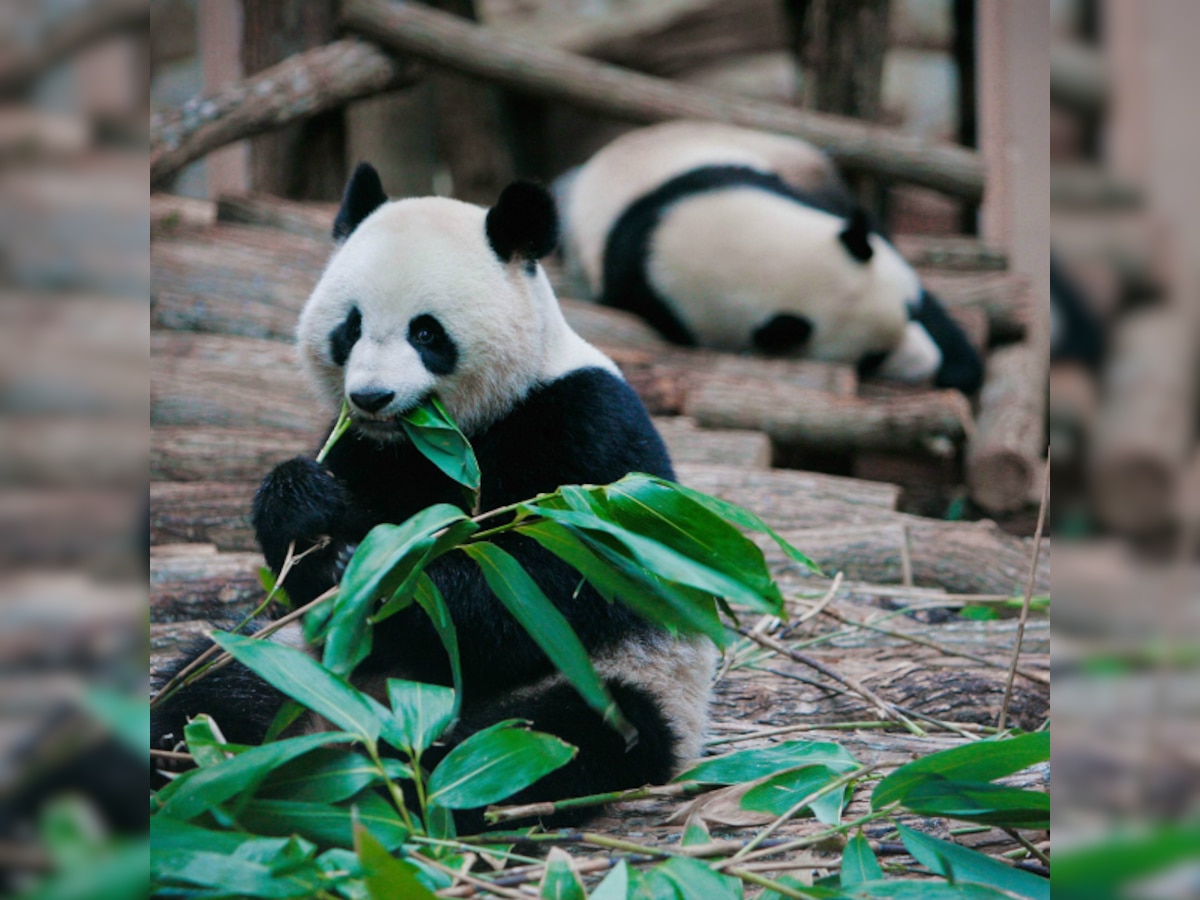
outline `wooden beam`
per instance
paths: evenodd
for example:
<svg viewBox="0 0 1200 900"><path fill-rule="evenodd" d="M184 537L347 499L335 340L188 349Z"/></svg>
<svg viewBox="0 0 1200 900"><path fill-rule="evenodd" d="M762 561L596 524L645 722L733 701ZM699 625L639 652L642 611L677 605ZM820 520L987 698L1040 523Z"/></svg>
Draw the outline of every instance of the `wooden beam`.
<svg viewBox="0 0 1200 900"><path fill-rule="evenodd" d="M802 137L822 147L840 166L894 180L912 182L974 201L983 196L983 169L976 154L962 148L903 135L891 129L707 91L634 73L530 42L510 39L495 31L411 3L391 4L378 0L350 0L343 8L344 24L395 51L495 82L503 86L633 121L654 122L678 118L713 120Z"/></svg>

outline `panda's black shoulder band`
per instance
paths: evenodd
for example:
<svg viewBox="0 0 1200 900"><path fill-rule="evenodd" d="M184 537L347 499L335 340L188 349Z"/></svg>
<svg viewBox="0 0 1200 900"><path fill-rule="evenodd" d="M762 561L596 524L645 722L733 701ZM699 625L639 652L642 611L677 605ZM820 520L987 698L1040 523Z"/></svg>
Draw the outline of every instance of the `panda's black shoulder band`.
<svg viewBox="0 0 1200 900"><path fill-rule="evenodd" d="M488 212L485 225L487 237L493 250L502 261L509 262L515 257L530 260L540 259L552 251L558 243L559 229L557 212L551 195L541 186L528 181L516 181L505 188L497 202Z"/></svg>

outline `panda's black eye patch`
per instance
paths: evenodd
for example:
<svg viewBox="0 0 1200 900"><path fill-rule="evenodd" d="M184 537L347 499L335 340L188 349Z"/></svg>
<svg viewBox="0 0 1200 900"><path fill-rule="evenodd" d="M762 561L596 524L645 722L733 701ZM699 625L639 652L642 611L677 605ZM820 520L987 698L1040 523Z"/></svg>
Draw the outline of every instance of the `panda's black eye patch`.
<svg viewBox="0 0 1200 900"><path fill-rule="evenodd" d="M361 331L362 319L360 310L356 307L352 307L345 320L332 331L329 336L331 357L334 363L339 366L344 366L353 347L361 337Z"/></svg>
<svg viewBox="0 0 1200 900"><path fill-rule="evenodd" d="M458 352L455 344L436 317L424 313L415 317L409 322L408 341L418 352L425 367L432 373L438 375L449 375L456 367Z"/></svg>

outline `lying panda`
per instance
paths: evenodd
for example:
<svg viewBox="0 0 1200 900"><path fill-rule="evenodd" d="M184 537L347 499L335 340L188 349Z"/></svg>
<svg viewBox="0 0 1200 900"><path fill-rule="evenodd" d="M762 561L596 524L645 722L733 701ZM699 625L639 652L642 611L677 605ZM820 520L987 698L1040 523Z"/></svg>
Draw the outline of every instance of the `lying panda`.
<svg viewBox="0 0 1200 900"><path fill-rule="evenodd" d="M434 503L464 504L462 491L412 446L397 419L435 392L473 444L482 474L481 508L497 508L567 484L612 482L633 471L673 478L669 457L642 404L611 361L567 326L539 259L554 249L559 228L553 201L542 188L522 182L509 186L490 210L441 197L388 201L375 170L364 163L352 175L333 229L338 245L302 313L296 334L302 365L331 411L348 400L354 423L320 465L305 457L281 463L265 479L255 497L252 522L271 569L279 571L292 540L300 551L322 534L333 539L328 547L301 560L284 583L296 604L308 602L336 583L355 545L378 523L399 523ZM458 552L437 559L427 571L449 604L459 641L464 687L462 718L450 742L503 719L522 718L578 747L576 759L516 796L514 802L556 799L664 782L700 750L716 653L710 642L670 637L583 584L577 572L524 536L504 534L494 540L519 561L574 627L621 709L638 730L638 742L627 752L624 740L592 711L490 591L477 565ZM202 680L154 713L153 742L171 744L180 738L186 717L208 711L233 743L260 743L284 698L243 667L231 665ZM450 685L449 662L429 618L415 605L375 626L372 653L354 673L363 689L391 677Z"/></svg>
<svg viewBox="0 0 1200 900"><path fill-rule="evenodd" d="M598 302L639 314L671 342L728 350L799 356L858 365L861 373L976 392L982 380L982 362L961 331L904 260L856 206L827 157L803 141L712 123L679 121L633 131L610 143L585 164L564 190L567 264Z"/></svg>

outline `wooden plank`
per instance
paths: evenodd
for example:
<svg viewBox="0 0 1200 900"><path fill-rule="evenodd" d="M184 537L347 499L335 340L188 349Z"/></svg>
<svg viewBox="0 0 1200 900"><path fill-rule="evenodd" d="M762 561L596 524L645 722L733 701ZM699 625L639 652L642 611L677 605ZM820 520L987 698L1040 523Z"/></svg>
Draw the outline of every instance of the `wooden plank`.
<svg viewBox="0 0 1200 900"><path fill-rule="evenodd" d="M693 420L683 416L654 418L654 425L663 439L673 462L678 467L684 464L715 464L764 469L770 466L772 450L770 440L765 434L755 431L701 429Z"/></svg>

